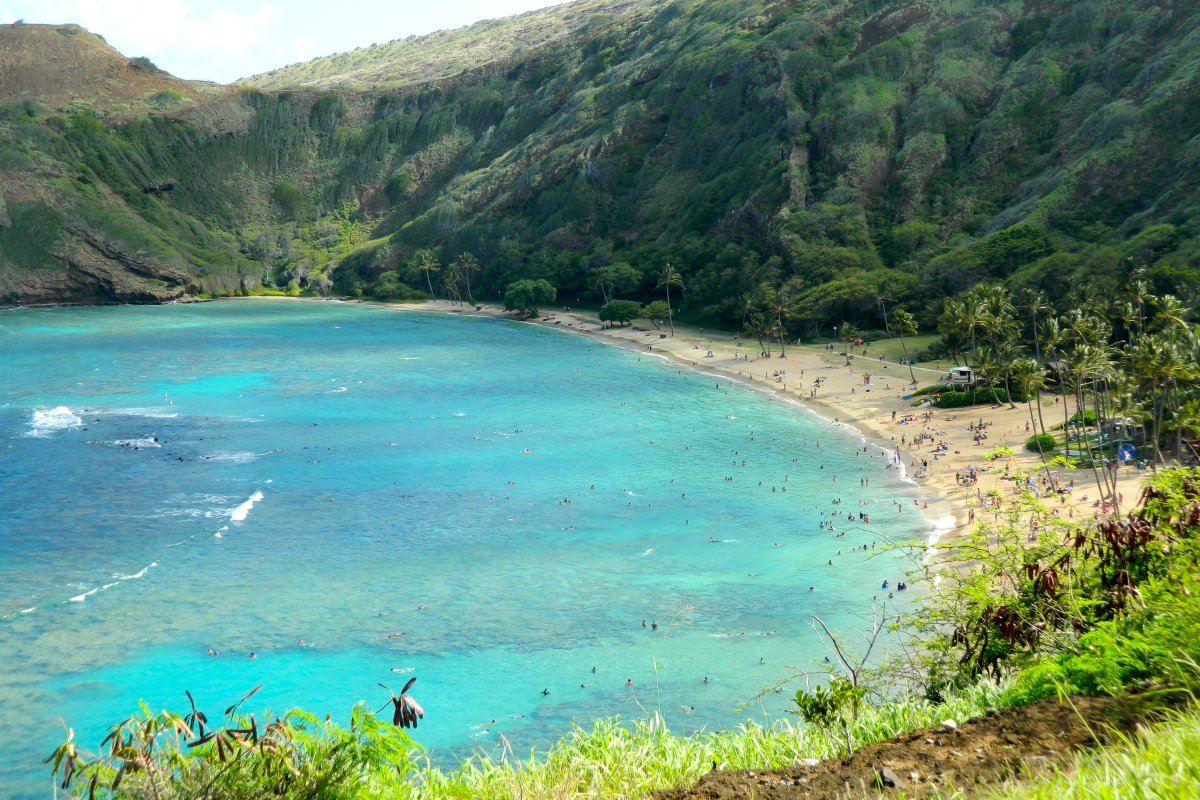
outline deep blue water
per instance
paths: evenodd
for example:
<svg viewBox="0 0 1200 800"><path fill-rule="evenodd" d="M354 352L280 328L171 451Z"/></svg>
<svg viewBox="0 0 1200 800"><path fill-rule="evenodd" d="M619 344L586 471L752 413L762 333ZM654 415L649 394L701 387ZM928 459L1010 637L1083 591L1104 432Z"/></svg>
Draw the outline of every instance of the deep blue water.
<svg viewBox="0 0 1200 800"><path fill-rule="evenodd" d="M577 721L661 711L676 731L780 716L788 694L755 695L788 675L788 666L815 667L824 655L809 623L814 612L844 631L859 627L883 578L895 580L906 566L895 553L869 558L855 546L919 536L928 523L913 511L896 514L895 499L912 507L908 489L852 431L728 381L681 372L663 362L576 336L509 321L411 313L338 303L230 302L178 306L19 310L0 313L0 751L2 796L49 796L50 780L39 760L61 739L63 718L90 747L144 698L153 708L183 709L188 688L212 715L261 682L251 709L281 711L296 705L345 717L358 699L382 706L381 681L398 687L412 674L427 716L415 738L445 759L497 745L503 732L518 752L550 744ZM836 511L841 540L819 526ZM866 509L873 524L846 521L846 513Z"/></svg>

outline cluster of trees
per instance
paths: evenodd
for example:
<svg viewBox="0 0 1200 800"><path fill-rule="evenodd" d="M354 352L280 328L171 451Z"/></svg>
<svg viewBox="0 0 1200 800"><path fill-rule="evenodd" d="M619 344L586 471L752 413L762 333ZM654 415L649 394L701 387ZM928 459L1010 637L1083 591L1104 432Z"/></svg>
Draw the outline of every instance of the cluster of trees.
<svg viewBox="0 0 1200 800"><path fill-rule="evenodd" d="M1133 445L1153 468L1166 465L1168 453L1181 462L1200 458L1195 437L1200 436L1200 330L1190 321L1194 312L1173 295L1153 293L1144 275L1137 272L1125 291L1058 311L1040 292L1015 294L996 284L980 284L946 302L939 323L942 349L957 361L961 358L974 369L977 383L993 392L1003 386L1011 408L1016 394L1025 397L1037 451L1048 468L1047 443L1058 441L1054 431L1061 430L1069 455L1091 465L1101 497L1120 510L1114 467L1122 445ZM1052 382L1074 399L1072 416L1063 402L1061 419L1047 421L1038 397Z"/></svg>

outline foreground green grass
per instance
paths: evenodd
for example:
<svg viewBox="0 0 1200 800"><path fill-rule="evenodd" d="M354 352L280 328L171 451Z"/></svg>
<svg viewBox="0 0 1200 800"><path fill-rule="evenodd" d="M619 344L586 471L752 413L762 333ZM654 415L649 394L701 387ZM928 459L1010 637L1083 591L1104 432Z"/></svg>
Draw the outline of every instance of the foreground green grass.
<svg viewBox="0 0 1200 800"><path fill-rule="evenodd" d="M641 798L656 790L688 785L715 767L726 770L783 768L802 758L828 759L841 755L843 746L836 734L783 721L768 728L752 723L732 732L682 736L672 735L657 717L624 727L611 720L598 722L589 730L577 728L545 754L521 758L514 755L502 760L474 756L455 771L445 772L427 766L408 787L394 786L398 797L429 798L441 797L504 798L520 797L529 800L576 797ZM960 721L1002 707L1002 688L986 684L969 690L943 704L914 701L897 702L865 711L854 726L852 735L855 747L881 741L909 731L935 725L949 717Z"/></svg>
<svg viewBox="0 0 1200 800"><path fill-rule="evenodd" d="M1200 711L1191 710L1162 725L1147 729L1137 739L1104 749L1093 755L1077 757L1074 762L1060 766L1053 774L1022 783L1012 782L985 796L990 800L1123 800L1135 798L1150 800L1192 800L1200 796Z"/></svg>

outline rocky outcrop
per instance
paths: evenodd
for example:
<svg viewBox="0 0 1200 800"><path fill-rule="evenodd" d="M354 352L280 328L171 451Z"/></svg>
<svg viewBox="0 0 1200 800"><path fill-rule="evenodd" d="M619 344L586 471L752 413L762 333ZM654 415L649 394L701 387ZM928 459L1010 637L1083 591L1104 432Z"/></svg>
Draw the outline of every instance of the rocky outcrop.
<svg viewBox="0 0 1200 800"><path fill-rule="evenodd" d="M128 253L86 230L72 229L73 238L54 254L59 267L26 273L18 284L6 286L0 281L0 306L67 304L158 303L187 298L199 292L200 286L193 277L177 269L147 257Z"/></svg>

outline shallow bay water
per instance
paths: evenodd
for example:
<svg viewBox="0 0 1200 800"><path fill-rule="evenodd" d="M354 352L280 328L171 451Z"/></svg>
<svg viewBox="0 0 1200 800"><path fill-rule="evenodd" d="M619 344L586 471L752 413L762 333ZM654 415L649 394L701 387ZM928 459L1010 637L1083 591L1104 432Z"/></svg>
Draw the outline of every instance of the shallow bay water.
<svg viewBox="0 0 1200 800"><path fill-rule="evenodd" d="M795 686L760 696L796 668L819 668L825 653L810 625L813 613L846 633L861 627L884 578L894 582L909 566L901 555L855 548L923 537L929 526L881 452L844 427L730 381L682 371L650 356L514 321L412 313L333 302L232 301L173 306L0 311L0 747L3 796L47 796L51 782L39 762L70 725L89 748L143 699L153 708L184 709L188 688L211 716L260 683L251 709L281 711L296 706L344 718L359 699L377 708L388 698L377 682L399 687L411 675L428 716L414 737L447 763L476 749L495 750L503 732L518 753L549 745L578 721L659 711L680 732L780 717ZM841 538L820 525L831 517Z"/></svg>

